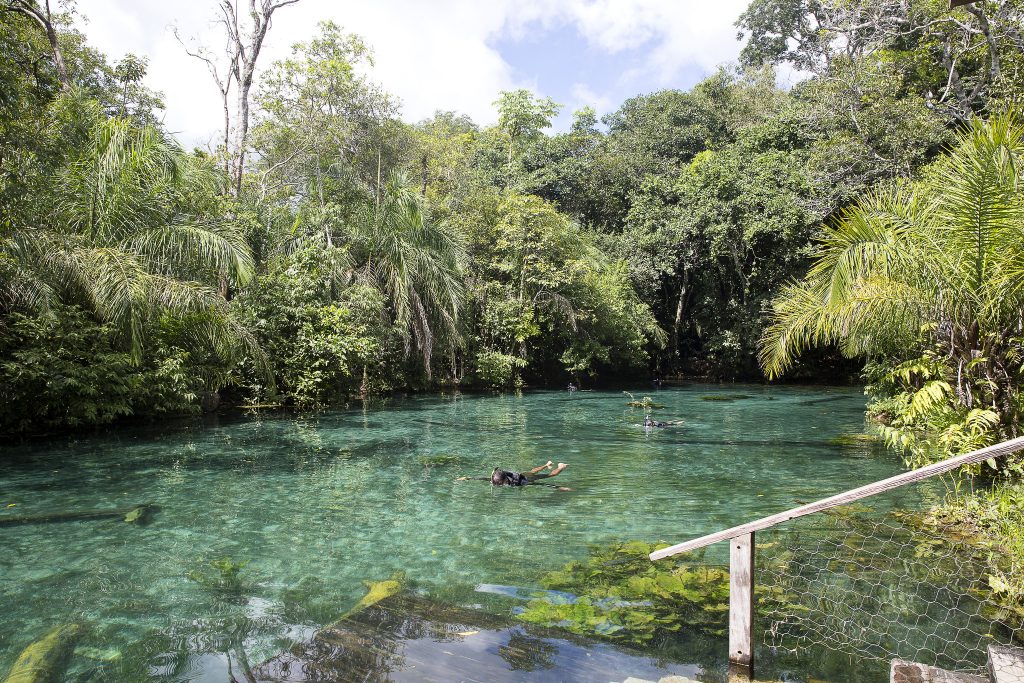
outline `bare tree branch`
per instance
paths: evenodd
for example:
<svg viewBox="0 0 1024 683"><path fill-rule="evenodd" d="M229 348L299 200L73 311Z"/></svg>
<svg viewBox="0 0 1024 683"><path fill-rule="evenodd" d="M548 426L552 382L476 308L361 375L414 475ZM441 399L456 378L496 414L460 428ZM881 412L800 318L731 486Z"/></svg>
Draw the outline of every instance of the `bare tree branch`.
<svg viewBox="0 0 1024 683"><path fill-rule="evenodd" d="M4 5L0 6L0 10L12 12L28 17L40 25L44 32L50 45L51 51L61 84L65 89L70 87L71 82L53 23L53 19L49 0L45 0L44 4L41 8L34 0L4 0Z"/></svg>

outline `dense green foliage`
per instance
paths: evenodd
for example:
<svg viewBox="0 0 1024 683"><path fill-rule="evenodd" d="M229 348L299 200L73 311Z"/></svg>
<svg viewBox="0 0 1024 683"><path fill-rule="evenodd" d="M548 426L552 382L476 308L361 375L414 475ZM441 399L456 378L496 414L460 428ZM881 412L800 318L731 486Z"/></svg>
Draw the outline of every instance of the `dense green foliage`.
<svg viewBox="0 0 1024 683"><path fill-rule="evenodd" d="M1017 433L1024 399L1020 393L1022 356L1020 318L1024 297L1020 226L1024 223L1024 196L1020 191L1024 158L1024 127L1015 114L1004 114L961 133L949 152L925 170L920 180L874 191L844 212L823 236L814 266L803 280L784 289L775 302L775 321L766 334L762 358L770 375L784 371L803 347L836 342L850 355L865 355L873 361L868 370L874 394L885 401L875 409L888 411L886 434L891 442L908 451L915 465L950 452L964 452Z"/></svg>
<svg viewBox="0 0 1024 683"><path fill-rule="evenodd" d="M549 133L560 104L520 90L500 94L493 128L447 111L412 126L401 121L396 100L372 82L372 50L361 39L328 22L252 83L252 121L241 148L185 153L160 124L161 96L145 88L146 60L130 55L112 66L72 27L72 14L50 14L52 36L22 10L0 13L0 336L12 397L0 410L4 433L101 424L122 415L150 416L231 402L321 408L374 392L448 385L506 387L683 372L718 378L760 378L756 352L780 288L809 266L822 223L849 215L861 195L882 184L870 197L929 197L923 187L948 185L952 171L932 162L974 115L996 112L1021 93L1019 8L990 0L951 12L939 3L806 3L801 0L754 0L738 23L746 39L741 66L723 68L689 91L667 90L631 98L600 120L591 108L576 111L569 131ZM940 381L961 361L974 364L950 388L973 412L940 417L967 434L1012 422L1011 400L1002 388L991 418L981 362L962 343L953 362L921 341L912 370L883 363L872 351L871 382L895 402L901 384ZM852 370L828 347L792 370L804 378L829 379ZM1016 343L993 341L1013 305L1007 298L1007 312L976 333L991 341L981 356L1011 364ZM787 91L776 86L776 65L794 65L810 75ZM938 339L942 320L936 328L913 331L915 340Z"/></svg>
<svg viewBox="0 0 1024 683"><path fill-rule="evenodd" d="M146 59L130 55L111 65L72 26L72 15L44 12L52 33L29 16L34 0L0 6L0 437L214 409L220 400L320 409L373 393L444 386L518 387L675 372L726 380L790 376L824 381L853 373L860 361L883 436L915 466L1019 434L1024 382L1024 124L1014 112L1024 94L1024 6L1017 0L980 0L951 11L946 0L752 0L740 18L741 64L722 68L686 92L670 89L630 98L599 120L593 108L576 111L569 131L549 133L560 104L522 89L499 94L495 127L444 110L413 126L402 121L396 100L371 81L372 51L361 39L328 22L252 83L252 125L216 151L187 153L160 124L161 96L145 88ZM642 642L687 623L717 631L724 587L722 572L646 562L647 545L633 544L602 551L547 577L546 587L574 592L578 601L531 603L523 619ZM932 515L1012 559L991 572L990 589L1010 611L1024 604L1020 457L984 470L998 485L989 493L955 499ZM231 587L243 566L223 559L203 582ZM782 90L776 78L794 68L802 80Z"/></svg>
<svg viewBox="0 0 1024 683"><path fill-rule="evenodd" d="M960 133L948 153L929 166L917 180L875 190L849 209L827 230L817 248L816 261L804 279L785 287L774 302L774 321L764 336L761 358L769 375L783 372L806 347L834 343L849 355L866 357L871 411L888 443L902 452L910 466L920 466L1018 435L1024 399L1020 389L1024 380L1024 330L1020 327L1024 296L1022 261L1024 127L1016 113L997 115ZM995 485L976 494L959 495L960 487L952 487L949 499L932 511L931 522L942 533L953 532L989 550L989 589L1005 618L1018 619L1024 612L1024 547L1020 546L1020 478L1024 471L1024 458L1017 454L991 461L981 474Z"/></svg>
<svg viewBox="0 0 1024 683"><path fill-rule="evenodd" d="M187 413L195 409L203 387L191 372L188 351L174 345L164 329L155 333L165 341L141 363L136 363L118 342L116 332L110 324L99 324L79 308L56 306L40 317L13 313L0 333L0 381L8 404L1 415L0 430L11 432L40 431L68 426L75 427L109 423L121 416Z"/></svg>

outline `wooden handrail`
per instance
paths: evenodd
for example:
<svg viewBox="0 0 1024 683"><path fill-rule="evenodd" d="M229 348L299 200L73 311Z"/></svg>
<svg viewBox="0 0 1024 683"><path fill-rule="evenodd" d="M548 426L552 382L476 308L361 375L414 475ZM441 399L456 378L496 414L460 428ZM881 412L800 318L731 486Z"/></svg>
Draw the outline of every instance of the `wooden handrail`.
<svg viewBox="0 0 1024 683"><path fill-rule="evenodd" d="M719 542L753 533L802 516L819 512L926 479L968 465L1010 454L1024 448L1024 436L958 456L915 470L910 471L770 516L659 550L649 554L652 561L701 548Z"/></svg>

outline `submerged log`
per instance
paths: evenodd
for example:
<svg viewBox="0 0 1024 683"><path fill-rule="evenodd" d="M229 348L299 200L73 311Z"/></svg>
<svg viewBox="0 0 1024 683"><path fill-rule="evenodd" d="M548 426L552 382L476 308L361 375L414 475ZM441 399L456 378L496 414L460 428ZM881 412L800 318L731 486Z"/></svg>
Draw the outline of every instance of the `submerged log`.
<svg viewBox="0 0 1024 683"><path fill-rule="evenodd" d="M60 683L64 678L76 645L84 630L81 625L72 623L59 626L51 630L48 634L25 649L18 658L3 683Z"/></svg>
<svg viewBox="0 0 1024 683"><path fill-rule="evenodd" d="M405 572L397 571L389 579L381 581L363 581L364 585L369 589L365 596L337 621L345 620L361 611L397 594L403 590L405 582Z"/></svg>
<svg viewBox="0 0 1024 683"><path fill-rule="evenodd" d="M158 506L152 503L144 503L125 508L105 510L77 511L9 516L0 516L0 526L10 526L22 524L38 524L120 518L127 522L141 525L147 523L152 512L158 511Z"/></svg>

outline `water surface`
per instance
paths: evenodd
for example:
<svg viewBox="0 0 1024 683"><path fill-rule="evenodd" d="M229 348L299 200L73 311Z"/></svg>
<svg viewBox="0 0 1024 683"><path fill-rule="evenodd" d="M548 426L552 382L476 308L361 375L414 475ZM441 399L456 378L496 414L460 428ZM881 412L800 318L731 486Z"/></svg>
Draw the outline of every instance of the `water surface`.
<svg viewBox="0 0 1024 683"><path fill-rule="evenodd" d="M5 671L22 649L56 623L89 623L90 635L73 662L71 680L225 681L230 652L240 649L254 665L301 641L350 607L366 590L361 582L403 571L419 595L468 608L509 614L509 604L473 590L479 583L535 587L543 573L585 556L591 544L632 539L678 542L891 475L901 469L894 458L832 444L834 436L864 431L864 397L858 390L690 385L647 393L666 406L654 412L658 420L682 419L682 426L647 431L640 426L644 411L627 407L622 392L536 392L519 395L469 395L392 400L357 409L303 417L279 414L229 418L168 428L125 428L112 434L5 448L0 476L0 515L125 507L151 501L161 509L143 528L115 520L0 527L0 672ZM538 486L496 489L481 481L455 482L458 475L486 476L494 466L522 471L550 460L570 465L554 482L573 491ZM242 563L238 596L210 589L202 580L216 575L209 562L224 559ZM725 656L724 645L693 669L710 669Z"/></svg>

